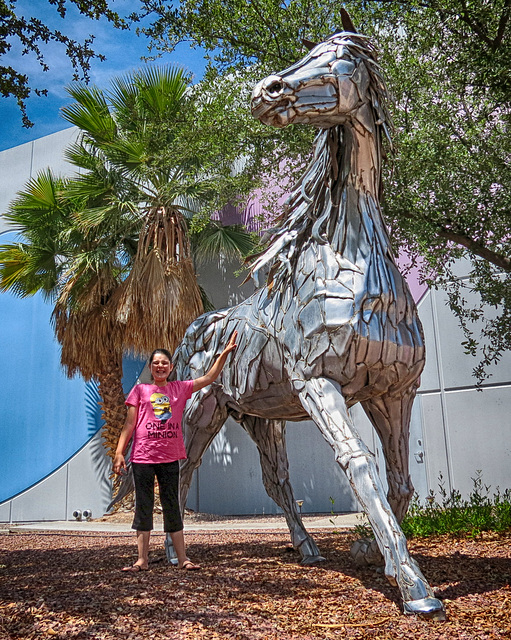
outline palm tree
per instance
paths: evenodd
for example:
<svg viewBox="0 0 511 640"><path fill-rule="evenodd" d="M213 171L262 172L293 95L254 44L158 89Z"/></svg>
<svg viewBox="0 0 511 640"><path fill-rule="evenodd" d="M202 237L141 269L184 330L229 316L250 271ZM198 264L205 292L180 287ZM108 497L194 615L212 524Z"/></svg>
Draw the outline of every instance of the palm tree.
<svg viewBox="0 0 511 640"><path fill-rule="evenodd" d="M125 417L121 384L122 356L125 350L144 355L161 345L173 350L189 323L202 311L202 302L193 264L188 227L195 213L202 212L202 223L195 226L195 237L203 255L209 245L229 256L248 252L254 245L251 236L239 228L226 228L203 215L220 204L215 169L228 174L223 157L208 161L189 150L194 106L187 93L188 78L176 68L150 69L112 81L110 93L78 84L68 90L76 102L64 110L64 118L81 129L80 140L66 151L67 159L81 171L71 181L56 180L49 172L32 181L12 206L8 217L19 229L26 243L0 247L0 287L25 296L41 289L55 301L54 317L56 334L62 346L62 362L71 376L78 370L85 378L98 377L106 427L104 435L111 456ZM41 266L33 254L47 244L48 236L55 239L55 246L49 244L45 254L48 264ZM36 204L41 188L48 196Z"/></svg>
<svg viewBox="0 0 511 640"><path fill-rule="evenodd" d="M11 205L6 218L20 234L20 242L0 246L0 289L25 298L39 292L54 304L53 319L56 335L62 347L61 361L70 377L79 371L86 380L94 377L98 380L105 423L118 427L124 420L124 396L121 382L123 348L121 327L110 310L110 301L127 275L136 251L137 226L126 218L123 232L113 238L109 226L98 225L86 233L76 225L76 218L84 204L78 198L69 196L71 181L57 178L48 169L29 181Z"/></svg>
<svg viewBox="0 0 511 640"><path fill-rule="evenodd" d="M81 140L68 151L67 158L87 172L73 183L78 196L85 197L99 204L84 211L80 223L87 229L109 221L114 227L126 212L140 216L141 224L137 255L117 301L117 319L125 324L124 343L136 352L152 351L151 347L161 341L172 349L180 339L189 323L202 312L201 298L193 268L182 201L200 194L200 180L189 181L189 177L196 177L196 171L190 158L176 155L174 144L179 131L180 116L186 109L187 79L181 70L173 68L161 69L150 68L131 77L114 79L110 94L80 85L68 89L76 103L63 110L64 118L81 129ZM146 322L150 313L151 323Z"/></svg>
<svg viewBox="0 0 511 640"><path fill-rule="evenodd" d="M187 327L204 309L192 259L187 220L203 208L206 201L219 205L218 190L215 184L218 167L225 164L225 160L217 157L214 164L193 152L189 135L193 129L195 104L188 96L188 76L176 67L151 68L112 80L109 93L77 84L68 90L75 103L63 110L64 118L81 129L81 139L67 151L67 159L85 172L73 182L73 195L97 204L85 208L77 218L85 230L105 223L115 229L124 217L138 216L141 225L137 251L128 275L111 298L109 312L122 327L123 347L137 354L146 354L159 345L173 351ZM231 241L218 247L228 254L238 253L252 244L247 233L215 225L216 236ZM119 428L109 424L105 436L111 447L115 447ZM213 225L209 220L198 237L206 238Z"/></svg>

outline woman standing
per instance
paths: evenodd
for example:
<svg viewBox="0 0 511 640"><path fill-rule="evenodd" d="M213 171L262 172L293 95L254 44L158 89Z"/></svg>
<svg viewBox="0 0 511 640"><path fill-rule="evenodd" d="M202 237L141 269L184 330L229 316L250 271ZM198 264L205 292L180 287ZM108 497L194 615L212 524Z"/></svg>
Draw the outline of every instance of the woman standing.
<svg viewBox="0 0 511 640"><path fill-rule="evenodd" d="M135 513L132 527L137 533L138 559L134 565L126 567L122 571L140 572L148 570L148 559L150 536L153 528L154 478L158 480L164 523L164 531L170 533L178 559L178 567L187 570L200 569L186 555L182 520L179 502L179 460L186 458L181 422L185 404L192 394L210 384L219 376L228 356L236 347L237 332L234 332L225 348L206 375L193 380L168 382L172 368L171 355L166 349L156 349L150 357L149 366L153 384L136 384L126 399L128 410L126 420L118 442L112 470L118 475L126 472L125 450L133 434L131 458L135 489Z"/></svg>

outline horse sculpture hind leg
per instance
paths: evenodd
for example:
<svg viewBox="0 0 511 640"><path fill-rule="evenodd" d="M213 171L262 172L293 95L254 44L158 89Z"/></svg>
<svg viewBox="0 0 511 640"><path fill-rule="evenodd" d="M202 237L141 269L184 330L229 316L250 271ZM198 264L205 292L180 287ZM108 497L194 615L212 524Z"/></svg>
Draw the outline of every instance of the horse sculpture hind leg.
<svg viewBox="0 0 511 640"><path fill-rule="evenodd" d="M277 420L268 420L252 416L244 416L240 423L256 444L259 452L264 486L269 496L284 512L291 536L293 547L298 550L302 558L301 563L305 565L311 564L325 560L320 554L318 547L303 525L301 518L297 510L292 488L289 479L289 468L285 442L285 421Z"/></svg>
<svg viewBox="0 0 511 640"><path fill-rule="evenodd" d="M388 489L387 498L398 523L401 523L407 512L410 501L413 495L413 486L409 472L409 425L412 407L415 396L415 386L403 395L384 394L361 402L365 412L379 436L382 445L385 462ZM358 565L378 565L382 563L382 556L375 540L370 538L356 541L352 546L351 553Z"/></svg>
<svg viewBox="0 0 511 640"><path fill-rule="evenodd" d="M413 493L413 485L409 473L409 426L412 407L415 396L415 386L403 395L399 394L395 395L386 394L371 398L361 403L367 415L379 436L382 445L386 467L386 473L388 488L387 498L397 520L400 524L407 512Z"/></svg>
<svg viewBox="0 0 511 640"><path fill-rule="evenodd" d="M389 503L386 498L384 489L379 477L374 457L369 451L359 437L352 424L338 383L325 377L319 377L304 381L296 381L296 387L304 407L334 450L338 462L346 474L357 498L369 520L385 562L385 574L391 583L398 586L402 595L405 613L419 613L424 616L439 620L446 619L442 603L434 597L432 590L414 560L410 557L403 533Z"/></svg>

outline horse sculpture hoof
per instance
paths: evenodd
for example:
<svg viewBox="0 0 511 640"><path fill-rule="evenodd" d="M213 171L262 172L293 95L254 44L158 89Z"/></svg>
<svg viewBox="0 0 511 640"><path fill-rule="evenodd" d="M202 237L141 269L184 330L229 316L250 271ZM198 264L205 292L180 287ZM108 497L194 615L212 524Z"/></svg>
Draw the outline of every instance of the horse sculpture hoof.
<svg viewBox="0 0 511 640"><path fill-rule="evenodd" d="M358 566L375 566L377 567L384 566L384 560L375 540L372 538L365 538L356 541L351 545L350 552L353 559Z"/></svg>
<svg viewBox="0 0 511 640"><path fill-rule="evenodd" d="M295 547L299 552L301 556L300 565L310 565L325 561L327 559L321 555L319 549L316 544L314 540L308 535L302 542Z"/></svg>
<svg viewBox="0 0 511 640"><path fill-rule="evenodd" d="M442 602L436 598L432 597L427 597L422 599L405 602L403 604L405 614L410 615L419 615L425 618L437 621L446 621L446 613Z"/></svg>
<svg viewBox="0 0 511 640"><path fill-rule="evenodd" d="M313 556L304 556L300 562L300 564L305 566L314 564L326 561L326 558L320 555L315 555Z"/></svg>

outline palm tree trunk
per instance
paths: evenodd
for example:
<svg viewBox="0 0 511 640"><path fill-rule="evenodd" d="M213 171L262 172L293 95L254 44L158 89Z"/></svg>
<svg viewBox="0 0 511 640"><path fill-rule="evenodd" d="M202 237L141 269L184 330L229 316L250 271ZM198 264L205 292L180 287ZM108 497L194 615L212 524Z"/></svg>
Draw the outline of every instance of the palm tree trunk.
<svg viewBox="0 0 511 640"><path fill-rule="evenodd" d="M107 455L113 460L119 437L124 425L126 414L125 397L122 385L122 355L117 354L113 355L109 364L104 367L101 373L97 376L99 383L99 392L102 400L100 403L104 425L102 432L103 440Z"/></svg>

